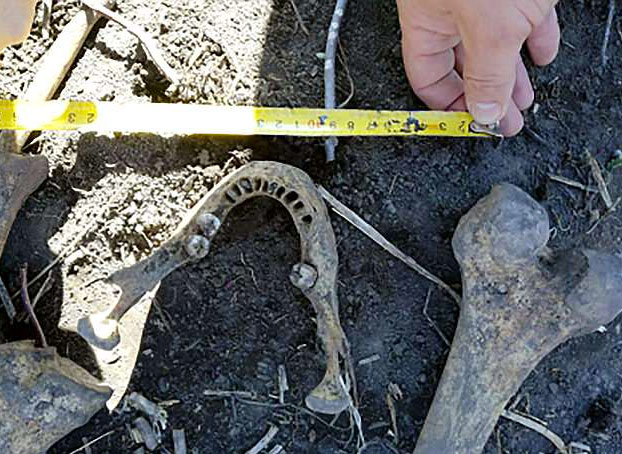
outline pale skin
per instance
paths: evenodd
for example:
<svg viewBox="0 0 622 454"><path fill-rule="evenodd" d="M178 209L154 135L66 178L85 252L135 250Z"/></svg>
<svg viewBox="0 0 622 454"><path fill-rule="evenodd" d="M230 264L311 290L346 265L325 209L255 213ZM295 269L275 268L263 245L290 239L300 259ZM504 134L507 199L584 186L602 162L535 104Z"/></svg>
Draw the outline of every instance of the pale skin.
<svg viewBox="0 0 622 454"><path fill-rule="evenodd" d="M559 48L560 32L555 6L558 0L397 0L402 30L404 63L409 80L417 96L433 110L468 110L480 124L492 124L500 120L502 132L508 136L516 135L524 125L522 112L530 107L534 99L534 92L520 52L525 43L532 60L536 65L548 65L556 56ZM0 0L0 49L23 41L28 36L34 15L36 0Z"/></svg>
<svg viewBox="0 0 622 454"><path fill-rule="evenodd" d="M525 43L534 64L542 66L551 63L559 52L560 30L555 9L556 0L397 0L403 37L403 54L407 75L416 95L432 109L445 110L468 110L480 124L491 124L500 120L502 132L507 136L516 135L524 125L522 112L530 107L534 99L534 92L520 52Z"/></svg>
<svg viewBox="0 0 622 454"><path fill-rule="evenodd" d="M0 0L0 53L5 47L16 44L24 41L30 32L31 25L34 17L36 0Z"/></svg>

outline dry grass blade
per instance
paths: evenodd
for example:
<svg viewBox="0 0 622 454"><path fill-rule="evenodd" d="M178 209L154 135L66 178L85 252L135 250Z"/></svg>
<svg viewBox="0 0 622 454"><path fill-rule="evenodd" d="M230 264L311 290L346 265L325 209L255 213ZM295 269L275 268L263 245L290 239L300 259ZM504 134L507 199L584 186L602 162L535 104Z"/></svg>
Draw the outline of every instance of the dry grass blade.
<svg viewBox="0 0 622 454"><path fill-rule="evenodd" d="M582 190L589 193L599 193L598 189L588 186L576 181L557 175L549 174L548 177L553 181L578 189Z"/></svg>
<svg viewBox="0 0 622 454"><path fill-rule="evenodd" d="M279 429L275 426L271 426L267 433L262 437L256 445L246 452L246 454L257 454L262 451L263 451L276 435Z"/></svg>
<svg viewBox="0 0 622 454"><path fill-rule="evenodd" d="M427 293L426 300L424 305L423 314L445 344L447 347L451 348L451 344L447 338L441 330L428 314L428 310L431 294L432 288L430 288Z"/></svg>
<svg viewBox="0 0 622 454"><path fill-rule="evenodd" d="M337 214L345 219L388 252L418 273L443 289L460 305L461 297L448 285L440 279L420 265L412 258L404 253L386 239L375 229L337 199L324 188L319 185L318 189L321 195Z"/></svg>
<svg viewBox="0 0 622 454"><path fill-rule="evenodd" d="M394 441L395 445L399 445L399 436L397 420L397 412L395 402L401 400L403 396L402 392L398 385L394 383L390 383L387 390L386 397L386 402L389 409L394 437Z"/></svg>
<svg viewBox="0 0 622 454"><path fill-rule="evenodd" d="M506 410L504 410L501 416L507 419L522 425L538 433L549 440L562 454L571 454L568 449L565 442L556 434L542 424L528 417Z"/></svg>
<svg viewBox="0 0 622 454"><path fill-rule="evenodd" d="M161 72L173 85L179 84L180 78L174 69L166 62L161 53L155 40L151 37L142 29L127 19L109 9L95 0L83 0L83 4L93 10L125 28L130 33L136 37L141 43L153 62Z"/></svg>
<svg viewBox="0 0 622 454"><path fill-rule="evenodd" d="M27 265L23 265L20 269L21 283L21 295L23 304L35 328L40 339L41 344L43 348L47 348L48 346L46 339L41 326L38 320L30 302L30 298L28 292L27 269Z"/></svg>
<svg viewBox="0 0 622 454"><path fill-rule="evenodd" d="M613 202L599 164L589 151L586 151L586 157L590 166L592 174L596 181L598 186L600 195L604 202L608 211L612 209Z"/></svg>
<svg viewBox="0 0 622 454"><path fill-rule="evenodd" d="M615 13L616 0L609 0L608 16L607 19L604 37L602 46L601 51L601 61L602 69L604 70L608 62L608 58L607 51L614 19Z"/></svg>
<svg viewBox="0 0 622 454"><path fill-rule="evenodd" d="M0 278L0 299L10 320L13 321L16 315L16 310L13 304L10 296L3 281Z"/></svg>
<svg viewBox="0 0 622 454"><path fill-rule="evenodd" d="M308 38L310 36L310 32L309 31L305 25L301 15L295 2L295 0L290 0L291 5L297 18L299 24L302 30Z"/></svg>
<svg viewBox="0 0 622 454"><path fill-rule="evenodd" d="M82 446L71 452L68 454L76 454L87 449L91 446L105 438L115 433L115 430L110 430L102 435L90 441Z"/></svg>
<svg viewBox="0 0 622 454"><path fill-rule="evenodd" d="M215 397L219 398L226 397L238 397L244 399L253 399L257 398L256 393L252 392L244 391L237 391L205 390L203 393L204 396L209 397Z"/></svg>

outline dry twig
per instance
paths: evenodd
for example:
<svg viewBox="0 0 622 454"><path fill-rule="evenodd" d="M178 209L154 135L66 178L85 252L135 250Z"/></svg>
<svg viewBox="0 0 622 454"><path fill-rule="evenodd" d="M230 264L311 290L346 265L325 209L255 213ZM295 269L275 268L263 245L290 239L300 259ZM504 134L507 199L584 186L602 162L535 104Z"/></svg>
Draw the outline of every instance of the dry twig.
<svg viewBox="0 0 622 454"><path fill-rule="evenodd" d="M615 14L616 0L609 0L608 14L603 42L601 50L601 61L602 69L604 70L607 64L608 59L607 52L609 40L610 40L611 30Z"/></svg>
<svg viewBox="0 0 622 454"><path fill-rule="evenodd" d="M308 38L310 35L309 31L305 25L301 15L295 2L295 0L290 0L292 7L297 18L299 24L302 30Z"/></svg>
<svg viewBox="0 0 622 454"><path fill-rule="evenodd" d="M325 53L324 71L325 91L325 109L334 109L336 105L335 59L339 39L339 34L342 20L344 15L348 0L337 0L329 29ZM329 137L325 143L326 158L327 162L332 162L335 158L335 149L338 142L336 137Z"/></svg>
<svg viewBox="0 0 622 454"><path fill-rule="evenodd" d="M257 454L267 447L267 446L277 434L279 429L275 426L271 426L267 433L258 441L256 445L246 452L246 454Z"/></svg>
<svg viewBox="0 0 622 454"><path fill-rule="evenodd" d="M613 204L610 210L609 210L603 215L588 229L587 234L591 234L607 217L615 211L622 200L622 197L619 197Z"/></svg>
<svg viewBox="0 0 622 454"><path fill-rule="evenodd" d="M125 28L130 33L136 37L141 43L143 47L154 63L160 71L172 84L177 85L180 79L176 71L166 62L161 53L155 40L151 37L142 29L124 17L112 11L100 3L96 0L83 0L83 4L102 15Z"/></svg>
<svg viewBox="0 0 622 454"><path fill-rule="evenodd" d="M420 265L412 258L404 253L386 239L375 229L354 212L347 207L321 186L318 187L319 192L336 213L345 219L392 255L404 263L418 273L443 289L459 304L461 300L459 295L447 284Z"/></svg>
<svg viewBox="0 0 622 454"><path fill-rule="evenodd" d="M43 0L42 4L43 8L42 32L43 37L46 39L49 37L51 26L52 2L52 0Z"/></svg>
<svg viewBox="0 0 622 454"><path fill-rule="evenodd" d="M13 321L16 315L16 310L12 302L10 295L9 295L5 285L0 277L0 299L10 320Z"/></svg>
<svg viewBox="0 0 622 454"><path fill-rule="evenodd" d="M25 264L20 268L21 284L21 295L23 304L37 332L41 342L42 348L47 348L48 346L44 333L31 305L27 285L28 287L27 274L27 265Z"/></svg>
<svg viewBox="0 0 622 454"><path fill-rule="evenodd" d="M53 280L50 272L42 285L37 292L32 302L32 306L33 310L37 308L36 307L41 298L51 289L51 285ZM21 322L26 318L27 314L21 313L16 319Z"/></svg>

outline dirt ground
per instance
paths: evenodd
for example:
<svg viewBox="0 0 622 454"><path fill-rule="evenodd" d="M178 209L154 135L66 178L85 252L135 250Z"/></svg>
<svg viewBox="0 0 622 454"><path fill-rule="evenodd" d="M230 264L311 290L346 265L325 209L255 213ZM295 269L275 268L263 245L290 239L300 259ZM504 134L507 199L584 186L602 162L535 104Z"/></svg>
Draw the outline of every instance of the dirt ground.
<svg viewBox="0 0 622 454"><path fill-rule="evenodd" d="M530 69L535 84L537 106L525 116L529 131L502 143L445 139L342 139L335 164L326 165L320 139L175 137L44 133L26 151L49 157L52 175L22 209L2 259L0 273L12 292L18 288L18 264L28 261L32 277L60 254L65 259L52 271L53 287L37 310L47 336L62 354L93 370L86 345L60 327L89 312L89 283L147 255L173 232L182 215L229 170L255 159L280 161L301 167L399 247L459 290L460 274L449 244L458 219L496 183L511 182L526 190L545 206L550 215L554 247L586 246L620 251L621 217L614 213L588 234L597 210L605 211L599 197L550 181L549 173L594 185L583 154L588 149L604 166L622 146L619 129L622 119L622 15L615 16L606 67L601 67L601 49L607 14L607 0L564 1L559 7L563 41L559 58L548 69ZM255 444L273 423L280 429L275 439L290 453L356 453L356 441L347 415L337 420L300 411L306 394L320 379L323 361L310 305L288 281L289 270L298 258L298 237L285 209L270 201L255 201L229 218L206 262L177 271L162 283L149 318L130 388L156 401L179 401L168 408L170 427L184 428L194 453L242 453ZM323 104L322 53L334 2L295 0L308 33L304 33L289 0L248 0L233 2L206 0L119 0L118 10L157 37L169 63L185 75L187 89L172 94L134 38L117 26L103 22L91 35L59 97L127 101L174 101L275 106L318 106ZM333 215L340 259L339 292L342 322L353 349L366 439L379 441L366 452L412 452L449 350L422 312L430 290L430 316L450 340L459 314L452 299L384 252L351 226ZM543 420L565 440L587 443L598 454L622 452L622 334L617 321L608 330L568 342L546 358L521 387L517 408ZM394 0L350 2L341 38L356 91L349 108L413 109L421 106L411 92L402 69L398 20ZM16 97L28 83L45 49L78 9L76 0L55 1L52 38L44 40L37 31L23 46L6 51L0 71L0 96ZM91 447L92 454L131 452L135 449L125 427L133 415L102 410L91 422L56 445L49 454L65 454L109 431L114 432ZM551 444L526 428L501 420L485 454L555 453ZM390 419L385 397L388 384L397 383L405 396L397 405L399 442L389 435ZM254 391L267 406L204 396L205 389ZM286 366L291 390L286 407L273 407L279 364ZM35 337L28 324L8 327L2 320L6 340ZM607 174L613 198L622 195L622 171ZM350 86L340 67L339 98L345 100ZM173 451L169 430L160 453ZM380 359L364 366L357 362L374 355ZM61 310L61 302L73 302L69 311Z"/></svg>

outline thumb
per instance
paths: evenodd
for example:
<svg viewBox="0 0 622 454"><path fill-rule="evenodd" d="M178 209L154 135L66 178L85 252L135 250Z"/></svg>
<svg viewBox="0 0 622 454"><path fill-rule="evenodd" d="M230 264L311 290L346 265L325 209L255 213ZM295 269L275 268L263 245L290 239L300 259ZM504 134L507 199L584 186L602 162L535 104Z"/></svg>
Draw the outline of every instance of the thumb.
<svg viewBox="0 0 622 454"><path fill-rule="evenodd" d="M493 24L480 22L480 27L474 27L475 33L471 33L471 37L464 36L465 59L463 76L465 85L466 105L476 121L481 124L493 124L502 119L508 110L516 80L516 63L519 57L521 46L528 34L528 29L518 30L514 24L513 29L502 28Z"/></svg>

